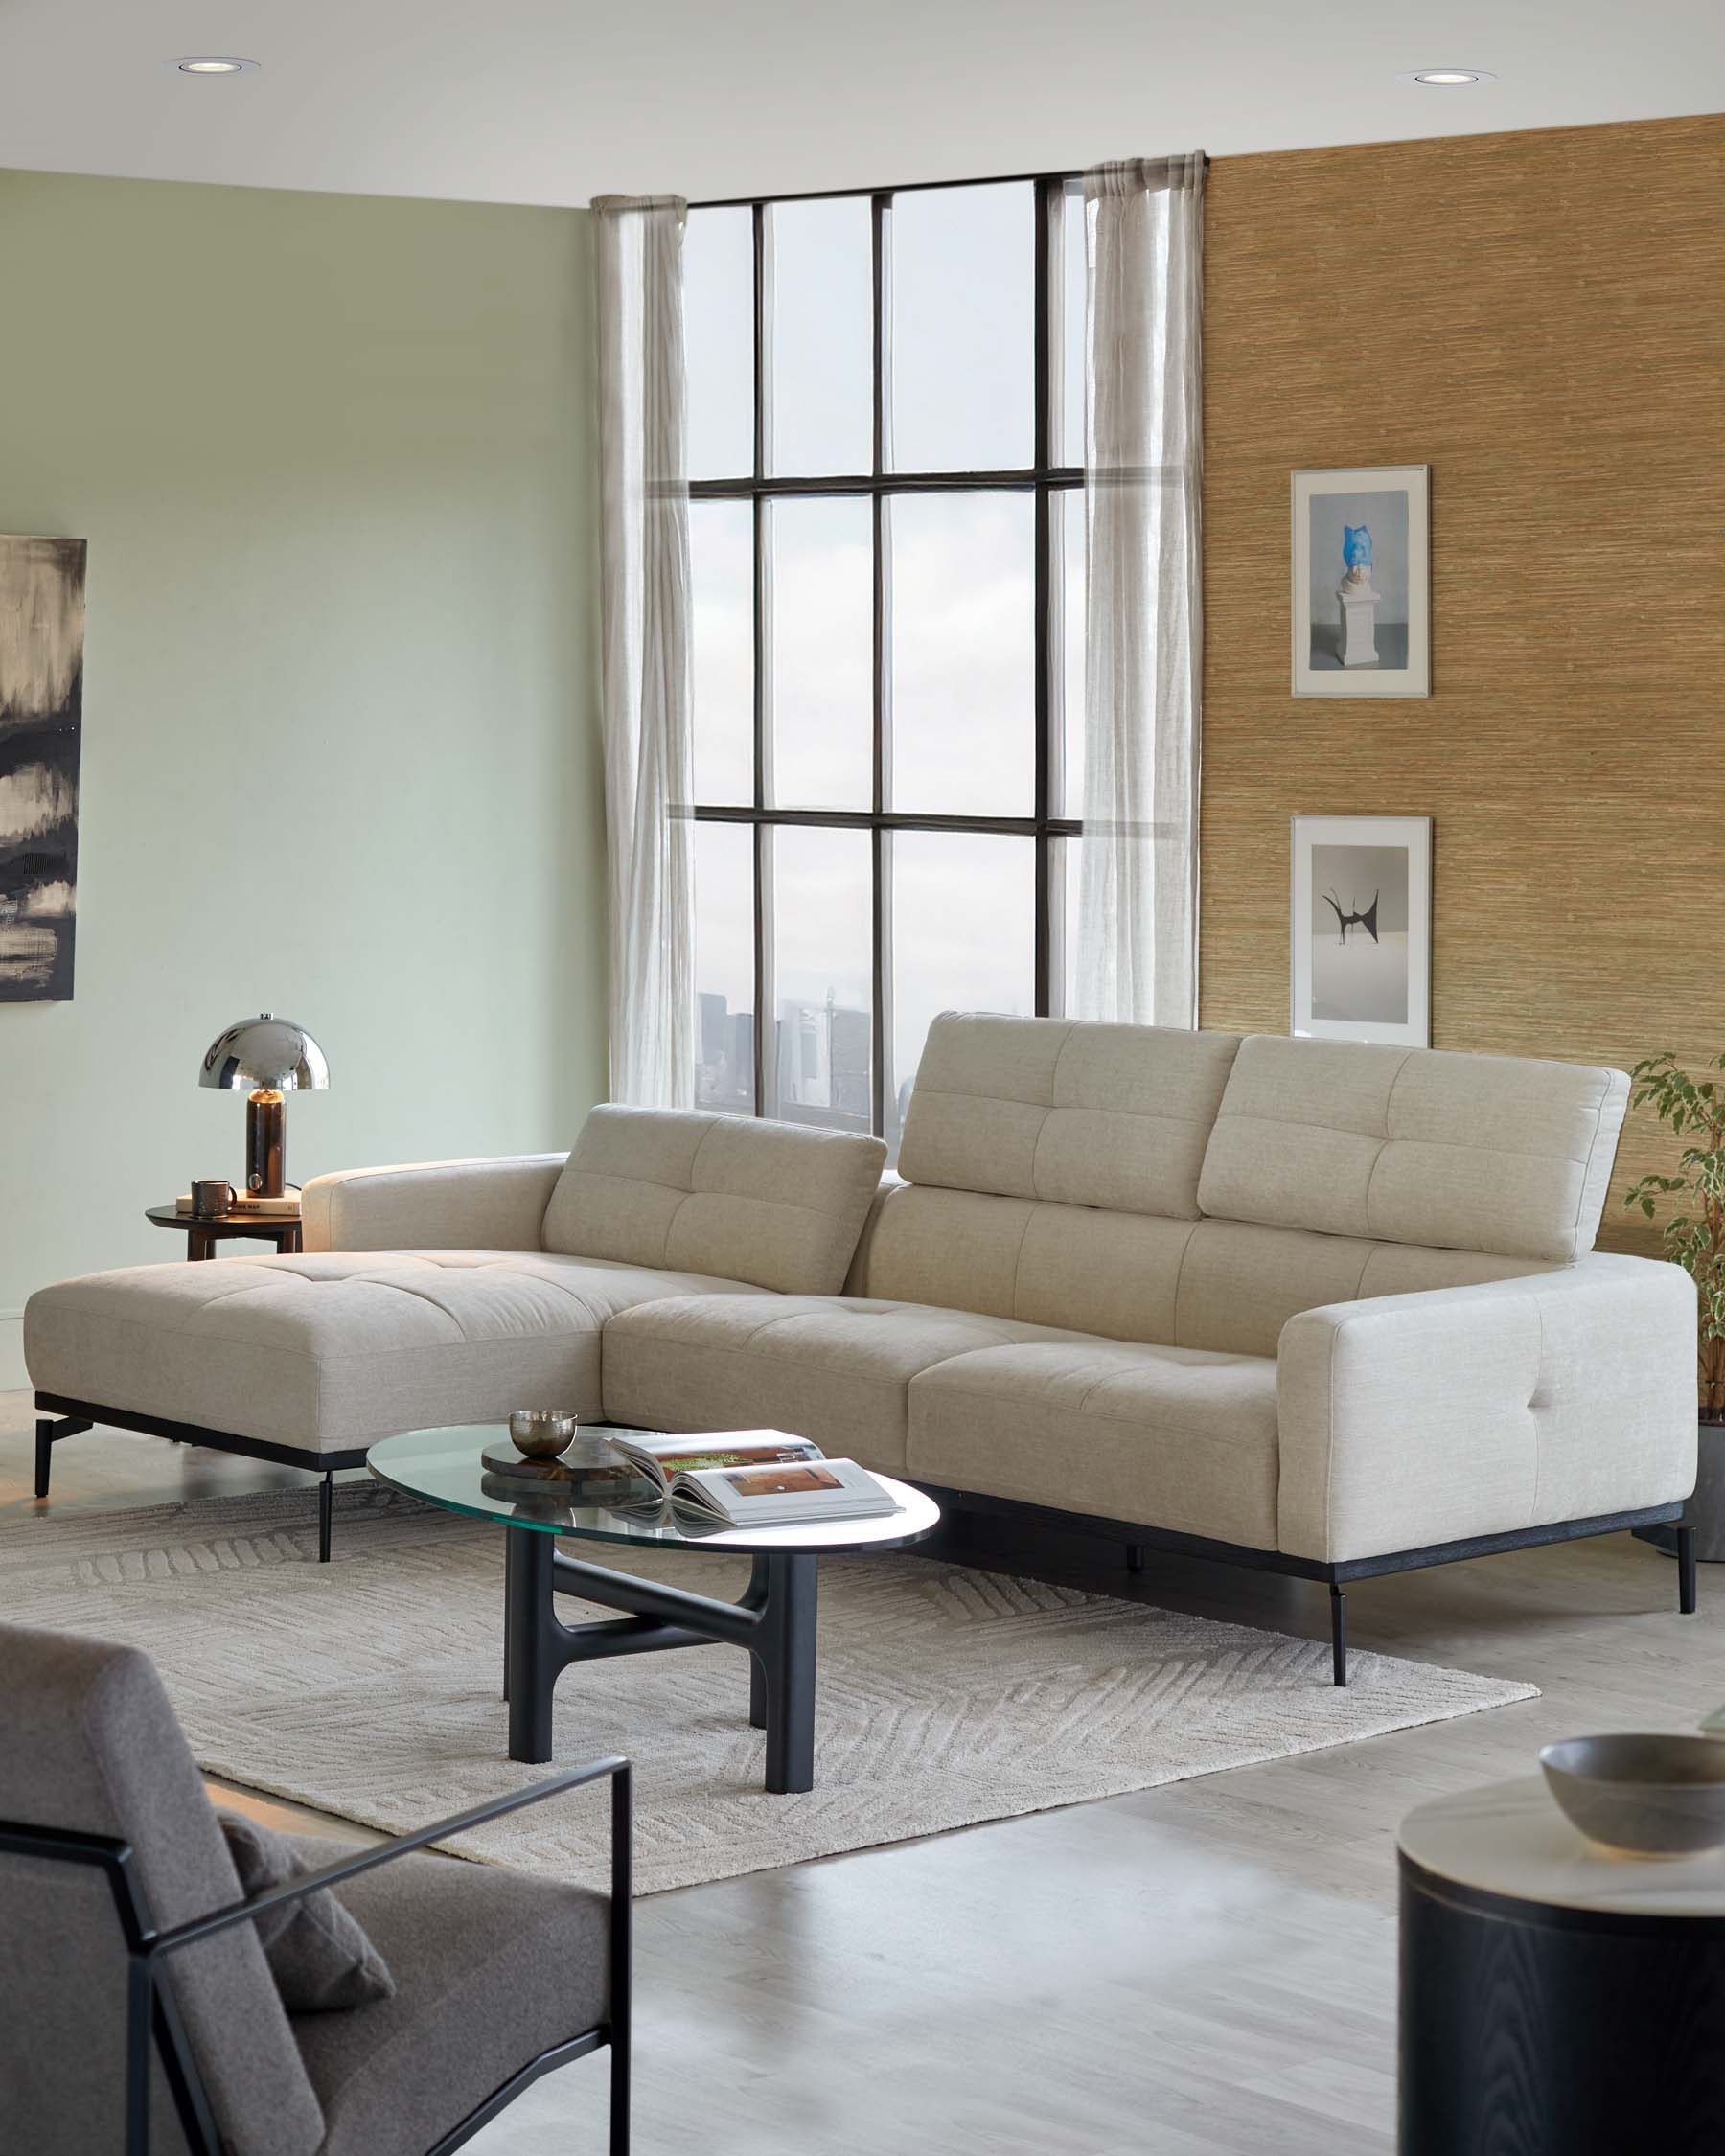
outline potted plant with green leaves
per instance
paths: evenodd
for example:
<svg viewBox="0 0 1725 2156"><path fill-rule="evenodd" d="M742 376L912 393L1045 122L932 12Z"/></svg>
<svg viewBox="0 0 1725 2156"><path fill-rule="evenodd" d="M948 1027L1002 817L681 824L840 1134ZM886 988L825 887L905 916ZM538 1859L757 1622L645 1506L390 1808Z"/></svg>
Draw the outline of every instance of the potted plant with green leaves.
<svg viewBox="0 0 1725 2156"><path fill-rule="evenodd" d="M1707 1561L1725 1562L1725 1080L1690 1076L1668 1050L1639 1062L1632 1073L1632 1106L1650 1108L1676 1138L1688 1139L1672 1174L1646 1174L1626 1193L1625 1204L1652 1220L1667 1204L1670 1210L1663 1230L1665 1256L1685 1268L1696 1285L1699 1300L1698 1370L1699 1465L1697 1486L1684 1519L1696 1528L1696 1556ZM1639 1530L1644 1538L1674 1551L1676 1535L1670 1526ZM1725 1056L1704 1068L1725 1072Z"/></svg>

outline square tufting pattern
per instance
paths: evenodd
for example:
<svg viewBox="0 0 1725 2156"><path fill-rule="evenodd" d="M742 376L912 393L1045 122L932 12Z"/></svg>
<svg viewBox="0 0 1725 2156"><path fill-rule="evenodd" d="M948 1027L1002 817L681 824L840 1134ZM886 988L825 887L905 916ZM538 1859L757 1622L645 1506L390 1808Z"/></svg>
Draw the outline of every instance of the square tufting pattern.
<svg viewBox="0 0 1725 2156"><path fill-rule="evenodd" d="M1333 1565L1634 1511L1668 1519L1694 1481L1693 1287L1676 1267L1591 1254L1629 1088L1622 1072L1566 1064L1320 1041L946 1012L934 1021L906 1119L899 1177L880 1178L886 1148L864 1135L702 1112L595 1109L571 1154L355 1172L307 1189L308 1253L100 1274L41 1291L25 1313L26 1361L42 1392L91 1404L92 1419L150 1416L329 1455L416 1425L493 1421L533 1400L674 1430L780 1426L876 1467L975 1492ZM43 1490L53 1432L37 1440Z"/></svg>
<svg viewBox="0 0 1725 2156"><path fill-rule="evenodd" d="M1235 1036L1176 1029L948 1013L932 1022L908 1112L898 1171L911 1183L1191 1220L1199 1216L1197 1186L1208 1139L1239 1043Z"/></svg>
<svg viewBox="0 0 1725 2156"><path fill-rule="evenodd" d="M419 1425L501 1420L514 1407L545 1402L590 1414L600 1408L600 1328L616 1312L656 1296L741 1292L735 1280L530 1251L442 1250L411 1252L334 1252L131 1268L76 1278L36 1292L25 1310L25 1348L34 1384L46 1392L311 1451L340 1451Z"/></svg>
<svg viewBox="0 0 1725 2156"><path fill-rule="evenodd" d="M1256 1035L1243 1042L1228 1081L1199 1182L1198 1203L1208 1216L1384 1241L1569 1263L1592 1249L1629 1093L1622 1071L1558 1063Z"/></svg>
<svg viewBox="0 0 1725 2156"><path fill-rule="evenodd" d="M1058 1461L1058 1502L1062 1508L1264 1548L1276 1548L1278 1470L1275 1359L1079 1339L1070 1343L1022 1342L955 1355L914 1376L909 1387L908 1471L917 1480L1034 1503L1050 1502L1050 1462Z"/></svg>
<svg viewBox="0 0 1725 2156"><path fill-rule="evenodd" d="M1084 1337L948 1308L847 1297L756 1296L679 1298L624 1315L607 1327L603 1373L606 1414L617 1422L674 1431L758 1427L781 1428L811 1437L831 1456L849 1456L885 1473L905 1473L908 1383L921 1371L975 1349Z"/></svg>
<svg viewBox="0 0 1725 2156"><path fill-rule="evenodd" d="M785 1293L839 1293L886 1160L886 1145L871 1136L709 1112L651 1111L611 1105L592 1110L546 1206L541 1238L545 1250L641 1266L716 1274Z"/></svg>

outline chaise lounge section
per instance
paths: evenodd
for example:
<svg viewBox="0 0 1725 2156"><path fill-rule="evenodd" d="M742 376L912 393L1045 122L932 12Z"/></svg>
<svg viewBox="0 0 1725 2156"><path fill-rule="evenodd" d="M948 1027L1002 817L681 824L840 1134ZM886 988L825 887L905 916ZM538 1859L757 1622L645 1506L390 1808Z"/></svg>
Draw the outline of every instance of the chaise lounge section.
<svg viewBox="0 0 1725 2156"><path fill-rule="evenodd" d="M174 1402L202 1442L229 1430L356 1458L386 1430L496 1417L533 1392L626 1423L675 1430L776 1425L933 1490L946 1502L1315 1579L1329 1586L1337 1683L1346 1681L1346 1586L1370 1574L1677 1518L1695 1479L1693 1287L1675 1266L1592 1251L1628 1091L1622 1073L1569 1065L1304 1040L949 1014L935 1021L908 1114L898 1174L879 1184L875 1141L718 1117L596 1110L570 1158L327 1177L307 1187L308 1255L110 1273L43 1291L27 1312L26 1348L44 1411L147 1428ZM1680 1599L1693 1608L1692 1547L1680 1528Z"/></svg>
<svg viewBox="0 0 1725 2156"><path fill-rule="evenodd" d="M502 1419L514 1406L549 1402L593 1416L602 1411L600 1336L609 1319L644 1298L840 1288L886 1157L880 1140L698 1113L664 1114L607 1106L590 1113L573 1154L332 1174L306 1186L303 1254L128 1268L58 1284L33 1296L26 1311L26 1357L38 1406L36 1496L48 1494L53 1443L102 1422L319 1472L321 1557L330 1556L332 1475L359 1464L378 1438L413 1427Z"/></svg>

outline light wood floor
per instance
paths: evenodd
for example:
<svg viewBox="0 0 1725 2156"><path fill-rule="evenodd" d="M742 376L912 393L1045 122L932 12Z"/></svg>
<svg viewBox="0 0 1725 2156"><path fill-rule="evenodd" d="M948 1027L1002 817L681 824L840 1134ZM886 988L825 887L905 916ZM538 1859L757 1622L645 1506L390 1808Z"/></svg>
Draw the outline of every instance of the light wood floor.
<svg viewBox="0 0 1725 2156"><path fill-rule="evenodd" d="M1625 1536L1364 1584L1349 1594L1354 1643L1538 1683L1544 1697L1513 1708L1147 1793L650 1898L638 1908L638 2153L656 2156L1192 2156L1214 2151L1335 2156L1392 2148L1394 1929L1392 1826L1424 1797L1530 1770L1542 1742L1593 1729L1686 1727L1725 1698L1725 1577L1703 1567L1701 1615L1678 1617L1674 1565ZM1187 1562L1158 1561L1133 1581L1101 1545L1025 1549L999 1540L972 1546L987 1559L1217 1616L1322 1637L1327 1624L1322 1590ZM295 1482L294 1474L118 1433L95 1432L57 1448L54 1511ZM604 2064L590 2061L548 2078L471 2145L477 2156L597 2156L604 2146ZM0 1509L30 1509L29 1400L0 1394ZM356 1840L357 1829L254 1798L259 1816Z"/></svg>

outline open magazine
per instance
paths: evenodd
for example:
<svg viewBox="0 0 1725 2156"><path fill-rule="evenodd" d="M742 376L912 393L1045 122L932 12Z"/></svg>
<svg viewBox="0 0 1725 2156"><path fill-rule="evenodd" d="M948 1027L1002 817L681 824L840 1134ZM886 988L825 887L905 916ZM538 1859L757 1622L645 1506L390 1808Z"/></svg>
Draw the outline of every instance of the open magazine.
<svg viewBox="0 0 1725 2156"><path fill-rule="evenodd" d="M900 1507L875 1477L851 1460L820 1458L776 1465L681 1469L673 1478L669 1491L672 1507L694 1518L738 1527L817 1523L891 1514Z"/></svg>
<svg viewBox="0 0 1725 2156"><path fill-rule="evenodd" d="M670 1434L610 1432L611 1445L651 1485L650 1502L669 1501L694 1524L726 1526L800 1524L890 1514L900 1508L883 1485L863 1468L849 1460L827 1460L816 1443L774 1430Z"/></svg>
<svg viewBox="0 0 1725 2156"><path fill-rule="evenodd" d="M606 1432L613 1448L653 1486L648 1502L666 1500L676 1475L687 1470L769 1465L821 1459L820 1448L812 1442L779 1431L758 1430L672 1435L614 1430Z"/></svg>

